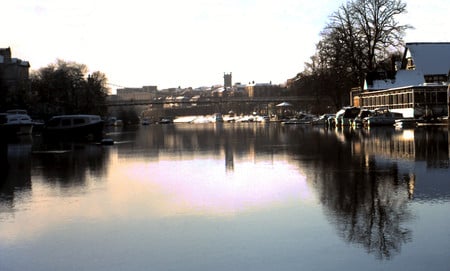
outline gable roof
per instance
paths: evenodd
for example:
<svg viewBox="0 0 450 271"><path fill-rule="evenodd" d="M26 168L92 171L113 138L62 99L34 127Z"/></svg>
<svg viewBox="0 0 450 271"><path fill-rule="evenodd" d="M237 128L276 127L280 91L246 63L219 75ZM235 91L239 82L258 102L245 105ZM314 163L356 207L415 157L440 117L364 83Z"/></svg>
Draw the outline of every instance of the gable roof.
<svg viewBox="0 0 450 271"><path fill-rule="evenodd" d="M415 70L398 70L394 79L382 79L374 80L370 82L366 79L365 81L364 90L382 90L386 89L403 87L408 86L421 85L425 83L424 76L421 71Z"/></svg>
<svg viewBox="0 0 450 271"><path fill-rule="evenodd" d="M403 59L405 60L409 55L412 59L415 66L415 69L421 72L425 75L448 75L450 70L450 42L445 43L437 42L435 43L406 43L406 48L405 53ZM406 62L404 61L402 68L406 68Z"/></svg>

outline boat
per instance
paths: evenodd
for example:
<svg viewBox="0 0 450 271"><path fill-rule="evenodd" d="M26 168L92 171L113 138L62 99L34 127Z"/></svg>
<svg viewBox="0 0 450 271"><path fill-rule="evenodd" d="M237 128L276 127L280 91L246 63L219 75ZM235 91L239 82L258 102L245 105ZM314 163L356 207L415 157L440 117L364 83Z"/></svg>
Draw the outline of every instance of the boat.
<svg viewBox="0 0 450 271"><path fill-rule="evenodd" d="M347 126L351 125L351 121L352 121L357 117L361 110L361 109L357 107L347 106L349 107L344 107L336 113L335 119L334 121L334 125L339 127L342 126Z"/></svg>
<svg viewBox="0 0 450 271"><path fill-rule="evenodd" d="M217 123L221 122L225 122L224 121L223 117L221 113L215 113L213 117L214 119L213 121Z"/></svg>
<svg viewBox="0 0 450 271"><path fill-rule="evenodd" d="M390 126L394 125L396 120L400 119L404 119L403 114L395 112L393 112L387 109L376 109L374 113L370 116L363 119L363 122L364 126L368 127L373 126Z"/></svg>
<svg viewBox="0 0 450 271"><path fill-rule="evenodd" d="M412 118L404 118L402 119L396 119L394 125L394 127L399 128L413 128L417 126L417 120Z"/></svg>
<svg viewBox="0 0 450 271"><path fill-rule="evenodd" d="M335 117L335 114L324 114L320 116L319 117L314 119L311 123L313 125L327 125L329 119Z"/></svg>
<svg viewBox="0 0 450 271"><path fill-rule="evenodd" d="M61 115L52 117L45 125L43 131L44 137L49 138L62 139L85 140L99 140L103 137L103 133L104 121L97 115L77 114L79 115Z"/></svg>
<svg viewBox="0 0 450 271"><path fill-rule="evenodd" d="M23 135L29 135L32 133L33 125L34 123L29 115L28 115L26 110L22 110L18 109L19 110L9 110L4 113L0 113L0 136L5 137L13 137Z"/></svg>
<svg viewBox="0 0 450 271"><path fill-rule="evenodd" d="M352 120L350 122L352 127L354 128L358 128L363 126L363 122L364 118L370 117L374 112L374 111L366 109L361 109L360 113Z"/></svg>
<svg viewBox="0 0 450 271"><path fill-rule="evenodd" d="M312 120L308 118L292 118L285 121L282 121L281 124L286 125L291 125L296 124L294 125L307 124L311 124Z"/></svg>
<svg viewBox="0 0 450 271"><path fill-rule="evenodd" d="M160 124L170 124L174 123L173 118L169 117L161 117L158 122Z"/></svg>
<svg viewBox="0 0 450 271"><path fill-rule="evenodd" d="M264 116L257 116L256 118L256 122L269 123L270 121L270 117L266 115L262 115Z"/></svg>
<svg viewBox="0 0 450 271"><path fill-rule="evenodd" d="M144 118L143 120L142 118L141 125L142 125L146 126L150 124L150 120L148 118Z"/></svg>

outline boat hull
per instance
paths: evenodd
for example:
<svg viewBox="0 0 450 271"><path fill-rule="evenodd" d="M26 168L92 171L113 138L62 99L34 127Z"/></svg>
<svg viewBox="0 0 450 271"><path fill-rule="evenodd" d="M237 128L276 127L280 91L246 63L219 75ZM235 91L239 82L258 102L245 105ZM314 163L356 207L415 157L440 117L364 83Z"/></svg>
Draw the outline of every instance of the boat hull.
<svg viewBox="0 0 450 271"><path fill-rule="evenodd" d="M102 139L103 135L104 121L97 116L87 115L73 115L69 116L58 116L53 118L44 126L43 131L43 135L46 139L63 140L67 139L71 140L92 141L98 141Z"/></svg>
<svg viewBox="0 0 450 271"><path fill-rule="evenodd" d="M77 127L59 128L45 128L43 135L47 138L63 139L84 140L98 140L102 139L103 135L103 122L97 122L99 123L90 124L82 126Z"/></svg>
<svg viewBox="0 0 450 271"><path fill-rule="evenodd" d="M8 138L23 135L28 135L32 134L33 124L3 124L1 125L0 126L0 137L6 137Z"/></svg>
<svg viewBox="0 0 450 271"><path fill-rule="evenodd" d="M5 113L0 113L0 138L9 138L24 135L31 135L33 128L33 123L30 117L25 110L10 110Z"/></svg>

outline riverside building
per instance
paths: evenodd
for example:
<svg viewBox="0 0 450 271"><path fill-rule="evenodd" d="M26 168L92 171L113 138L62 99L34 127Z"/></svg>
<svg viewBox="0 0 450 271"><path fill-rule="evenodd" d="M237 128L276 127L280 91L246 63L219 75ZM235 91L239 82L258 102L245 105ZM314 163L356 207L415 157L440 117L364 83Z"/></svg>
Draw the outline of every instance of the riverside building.
<svg viewBox="0 0 450 271"><path fill-rule="evenodd" d="M385 72L371 74L366 77L364 89L354 89L351 93L351 103L355 106L367 109L385 108L395 112L402 113L405 118L435 118L448 116L448 94L450 63L450 43L407 43L401 63L397 63L395 73L389 74Z"/></svg>

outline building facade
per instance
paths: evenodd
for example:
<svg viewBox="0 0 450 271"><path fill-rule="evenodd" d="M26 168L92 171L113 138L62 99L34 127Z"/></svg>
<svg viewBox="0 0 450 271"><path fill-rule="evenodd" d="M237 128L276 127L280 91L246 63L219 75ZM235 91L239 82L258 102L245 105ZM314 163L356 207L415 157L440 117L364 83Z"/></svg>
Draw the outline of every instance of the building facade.
<svg viewBox="0 0 450 271"><path fill-rule="evenodd" d="M407 43L401 64L393 76L386 76L381 73L376 76L371 75L366 78L364 89L354 89L351 93L351 101L352 105L367 109L386 108L394 112L402 113L404 117L425 118L434 118L448 116L448 93L450 66L450 43Z"/></svg>
<svg viewBox="0 0 450 271"><path fill-rule="evenodd" d="M0 48L0 97L5 97L12 94L17 92L23 90L29 91L29 71L30 65L28 61L24 61L20 59L16 58L12 58L11 48Z"/></svg>
<svg viewBox="0 0 450 271"><path fill-rule="evenodd" d="M250 83L252 84L248 84L245 88L247 94L249 98L258 97L277 97L282 95L282 90L283 88L279 85L274 85L270 83Z"/></svg>
<svg viewBox="0 0 450 271"><path fill-rule="evenodd" d="M150 100L154 98L156 96L157 92L157 86L144 86L141 88L121 88L117 89L117 94L115 95L111 95L110 99L113 100L131 100L135 101L144 100Z"/></svg>

